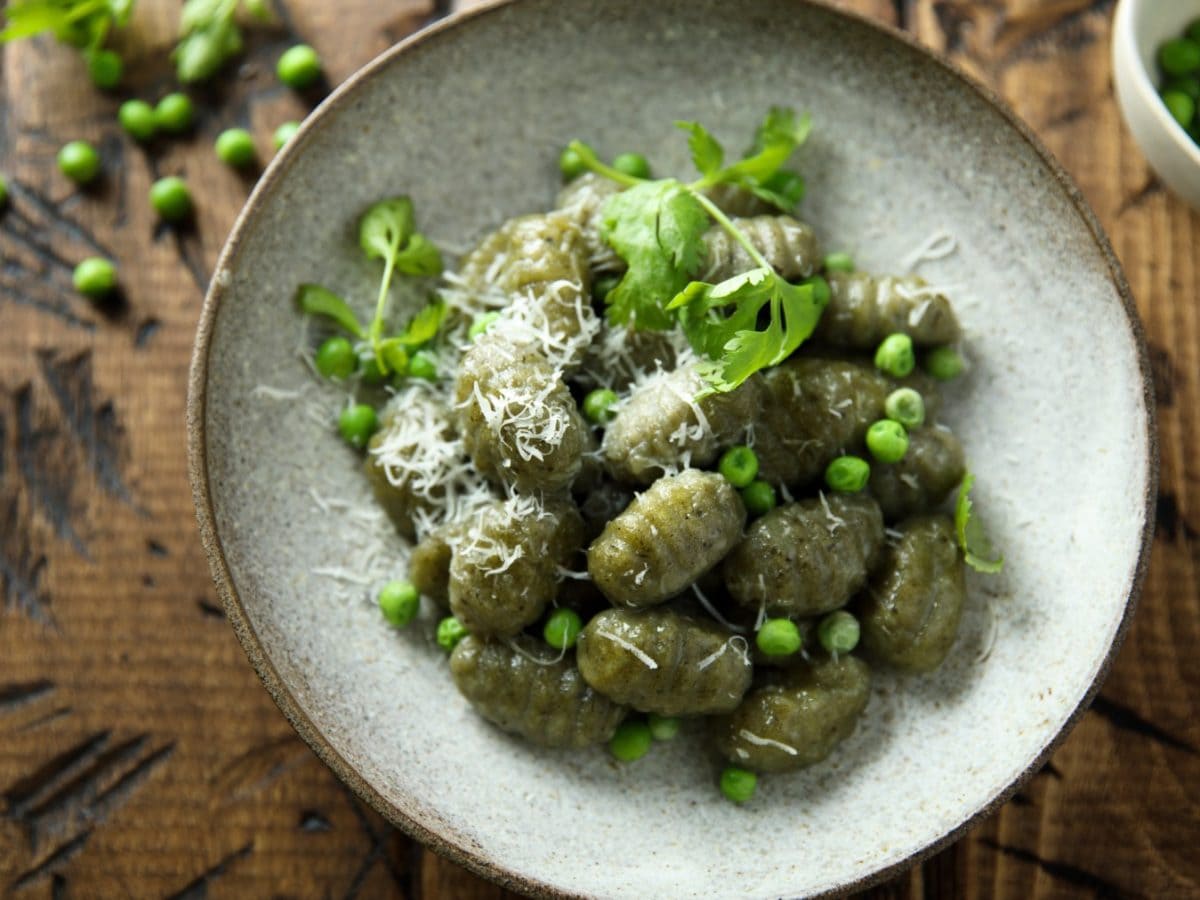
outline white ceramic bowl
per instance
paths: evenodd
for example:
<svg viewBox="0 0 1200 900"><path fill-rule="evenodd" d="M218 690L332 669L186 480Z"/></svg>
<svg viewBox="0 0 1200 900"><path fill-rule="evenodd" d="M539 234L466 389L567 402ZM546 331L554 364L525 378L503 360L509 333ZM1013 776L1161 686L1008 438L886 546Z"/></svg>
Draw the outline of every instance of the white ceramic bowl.
<svg viewBox="0 0 1200 900"><path fill-rule="evenodd" d="M1200 0L1120 0L1115 17L1112 48L1114 77L1118 100L1124 118L1140 148L1155 171L1168 187L1194 207L1200 210L1200 148L1170 114L1161 100L1156 89L1157 72L1155 59L1158 47L1166 40L1180 35L1187 24L1200 16Z"/></svg>

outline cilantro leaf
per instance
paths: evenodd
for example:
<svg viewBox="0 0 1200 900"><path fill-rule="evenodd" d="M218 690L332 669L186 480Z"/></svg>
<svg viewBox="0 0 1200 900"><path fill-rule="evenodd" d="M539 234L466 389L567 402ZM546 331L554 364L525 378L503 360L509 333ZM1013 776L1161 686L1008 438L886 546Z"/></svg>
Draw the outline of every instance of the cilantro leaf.
<svg viewBox="0 0 1200 900"><path fill-rule="evenodd" d="M664 308L667 302L688 283L690 274L700 265L704 250L702 236L709 224L708 215L689 189L674 179L640 183L609 198L603 210L601 234L628 265L628 270L616 287L607 295L607 317L612 324L628 324L645 329L665 329L672 326L673 318Z"/></svg>
<svg viewBox="0 0 1200 900"><path fill-rule="evenodd" d="M5 5L2 10L6 24L0 32L0 43L27 38L51 31L59 41L79 47L94 50L101 46L111 26L125 26L130 18L132 0L25 0Z"/></svg>
<svg viewBox="0 0 1200 900"><path fill-rule="evenodd" d="M413 318L405 330L398 334L388 338L383 342L413 347L419 346L426 343L435 337L446 315L447 309L445 303L439 299L433 301L418 312Z"/></svg>
<svg viewBox="0 0 1200 900"><path fill-rule="evenodd" d="M806 141L811 129L811 116L805 114L797 118L793 109L772 106L756 130L752 144L743 157L750 157L760 154L772 144L789 142L796 148Z"/></svg>
<svg viewBox="0 0 1200 900"><path fill-rule="evenodd" d="M440 252L436 246L423 235L419 233L413 233L402 251L397 254L395 262L396 269L403 274L418 276L431 276L440 274L443 270L443 262Z"/></svg>
<svg viewBox="0 0 1200 900"><path fill-rule="evenodd" d="M716 285L693 281L668 304L667 310L678 310L680 322L693 348L709 357L714 364L705 370L711 389L722 392L733 390L756 371L781 362L793 353L815 328L825 304L817 298L811 285L791 285L769 268L761 267L742 273ZM764 331L757 328L760 310L769 306L769 321ZM733 306L731 313L723 316L722 309Z"/></svg>
<svg viewBox="0 0 1200 900"><path fill-rule="evenodd" d="M230 59L241 51L244 43L241 31L234 19L238 6L237 0L185 0L180 22L180 40L172 54L178 79L185 83L204 81L216 74ZM253 15L261 19L267 18L267 11L261 0L242 0L242 5ZM110 2L125 2L125 0L110 0Z"/></svg>
<svg viewBox="0 0 1200 900"><path fill-rule="evenodd" d="M709 131L697 122L687 121L676 121L676 126L690 133L688 142L693 162L697 170L703 175L710 175L720 170L724 160L724 150L720 144Z"/></svg>
<svg viewBox="0 0 1200 900"><path fill-rule="evenodd" d="M361 339L366 336L366 332L349 306L342 298L320 285L308 283L299 285L296 296L296 304L303 313L311 315L320 315L331 319L351 334Z"/></svg>
<svg viewBox="0 0 1200 900"><path fill-rule="evenodd" d="M379 201L371 206L359 220L359 244L369 260L394 258L413 231L413 211L411 199L402 196Z"/></svg>
<svg viewBox="0 0 1200 900"><path fill-rule="evenodd" d="M970 498L970 491L974 483L974 475L968 471L964 476L959 489L955 510L955 527L958 544L964 555L964 561L975 570L983 573L994 574L1002 570L1004 557L996 551L985 533L978 517L972 515L973 504Z"/></svg>

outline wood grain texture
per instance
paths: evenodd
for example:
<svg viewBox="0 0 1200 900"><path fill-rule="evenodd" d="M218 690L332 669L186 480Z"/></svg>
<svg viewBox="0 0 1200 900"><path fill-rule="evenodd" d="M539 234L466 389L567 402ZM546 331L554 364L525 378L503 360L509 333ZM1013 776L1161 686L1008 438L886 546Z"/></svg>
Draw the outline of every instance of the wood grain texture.
<svg viewBox="0 0 1200 900"><path fill-rule="evenodd" d="M200 117L193 137L140 148L121 136L113 123L117 100L89 88L77 55L43 39L0 50L0 168L9 178L12 198L0 224L0 893L21 897L309 897L500 898L507 893L421 849L368 810L299 741L260 686L218 608L195 532L184 462L183 405L192 333L209 271L251 184L218 164L209 148L217 132L235 123L251 128L264 156L275 125L302 115L313 100L280 88L270 73L281 48L302 39L320 49L332 83L449 7L434 0L287 1L273 25L253 28L243 61L219 86L199 92ZM1013 800L949 849L867 896L882 898L1200 897L1200 661L1193 649L1200 640L1200 459L1190 448L1200 434L1199 217L1159 186L1120 121L1110 83L1108 48L1112 0L849 0L839 4L912 32L1008 99L1075 177L1114 241L1146 324L1156 374L1163 468L1158 530L1147 588L1131 633L1097 702L1043 771ZM176 2L140 0L135 27L123 39L130 93L153 100L167 90ZM185 172L200 197L196 226L177 233L157 227L143 198L154 177ZM123 297L97 309L69 290L72 265L95 252L121 260ZM53 167L58 146L80 136L97 142L109 173L95 190L74 190Z"/></svg>

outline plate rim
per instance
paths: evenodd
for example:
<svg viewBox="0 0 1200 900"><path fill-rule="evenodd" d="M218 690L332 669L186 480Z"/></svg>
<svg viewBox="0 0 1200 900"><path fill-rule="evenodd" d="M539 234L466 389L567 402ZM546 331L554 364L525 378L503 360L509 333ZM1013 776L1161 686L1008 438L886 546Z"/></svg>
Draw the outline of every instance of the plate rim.
<svg viewBox="0 0 1200 900"><path fill-rule="evenodd" d="M299 131L267 167L235 221L218 258L199 316L189 371L186 413L187 463L200 539L226 616L259 679L289 723L323 763L379 814L423 845L498 885L536 897L557 898L576 896L508 868L500 862L422 823L416 816L387 800L336 750L303 709L262 646L232 578L216 523L209 476L206 436L208 365L216 319L227 287L220 277L239 250L249 223L274 187L284 178L317 125L360 87L390 67L396 58L471 21L534 0L487 0L479 5L434 22L382 52L343 81L304 120ZM812 8L866 27L916 52L981 98L1027 143L1067 197L1107 264L1109 279L1117 291L1136 350L1146 417L1146 479L1141 540L1121 619L1090 684L1077 705L1028 766L1007 785L943 835L902 858L814 896L831 897L869 888L902 873L953 843L980 820L992 814L1038 772L1087 711L1108 674L1127 635L1146 577L1154 537L1160 465L1154 385L1145 332L1121 266L1099 220L1072 178L1031 129L992 88L975 79L941 52L928 48L909 33L856 12L834 6L831 0L774 0Z"/></svg>

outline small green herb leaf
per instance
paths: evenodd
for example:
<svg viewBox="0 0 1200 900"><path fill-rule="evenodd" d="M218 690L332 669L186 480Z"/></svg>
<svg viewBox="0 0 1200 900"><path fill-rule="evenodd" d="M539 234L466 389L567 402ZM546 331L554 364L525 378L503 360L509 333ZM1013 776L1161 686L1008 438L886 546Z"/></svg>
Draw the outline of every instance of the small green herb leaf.
<svg viewBox="0 0 1200 900"><path fill-rule="evenodd" d="M724 161L724 150L720 144L709 131L697 122L683 121L676 121L676 126L689 132L688 143L694 165L701 174L707 176L719 171Z"/></svg>
<svg viewBox="0 0 1200 900"><path fill-rule="evenodd" d="M374 203L361 217L359 225L359 240L361 248L369 259L387 259L396 255L413 230L413 210L411 200L406 197L396 197Z"/></svg>
<svg viewBox="0 0 1200 900"><path fill-rule="evenodd" d="M423 235L419 233L412 233L404 248L396 257L395 267L400 273L415 276L432 276L440 274L443 270L443 262L440 252L436 246Z"/></svg>
<svg viewBox="0 0 1200 900"><path fill-rule="evenodd" d="M172 54L178 79L186 84L207 80L217 73L230 59L240 53L243 47L242 32L233 19L238 6L235 0L186 0L181 14L180 27L180 40ZM255 4L248 1L245 6L254 13Z"/></svg>
<svg viewBox="0 0 1200 900"><path fill-rule="evenodd" d="M378 346L378 351L384 362L386 372L404 373L407 369L409 364L409 354L397 338L390 338L382 341Z"/></svg>
<svg viewBox="0 0 1200 900"><path fill-rule="evenodd" d="M672 318L664 308L666 303L687 284L690 275L700 264L704 250L702 236L709 224L708 215L690 191L675 179L639 183L609 198L603 210L602 236L630 266L627 273L606 298L609 321L615 324L628 324L647 329L664 329L672 326Z"/></svg>
<svg viewBox="0 0 1200 900"><path fill-rule="evenodd" d="M387 341L410 347L417 347L428 342L434 338L446 316L447 308L444 302L440 300L435 300L417 313L404 331L387 339Z"/></svg>
<svg viewBox="0 0 1200 900"><path fill-rule="evenodd" d="M955 510L955 526L958 543L964 555L964 561L976 571L991 574L998 573L1003 567L1003 556L997 552L984 532L978 517L973 515L973 504L970 498L970 491L974 483L974 475L968 471L964 476L959 489Z"/></svg>
<svg viewBox="0 0 1200 900"><path fill-rule="evenodd" d="M297 305L302 312L309 315L319 315L331 319L351 334L361 339L366 337L366 332L349 306L343 299L322 286L310 283L300 285L297 291L296 298Z"/></svg>

